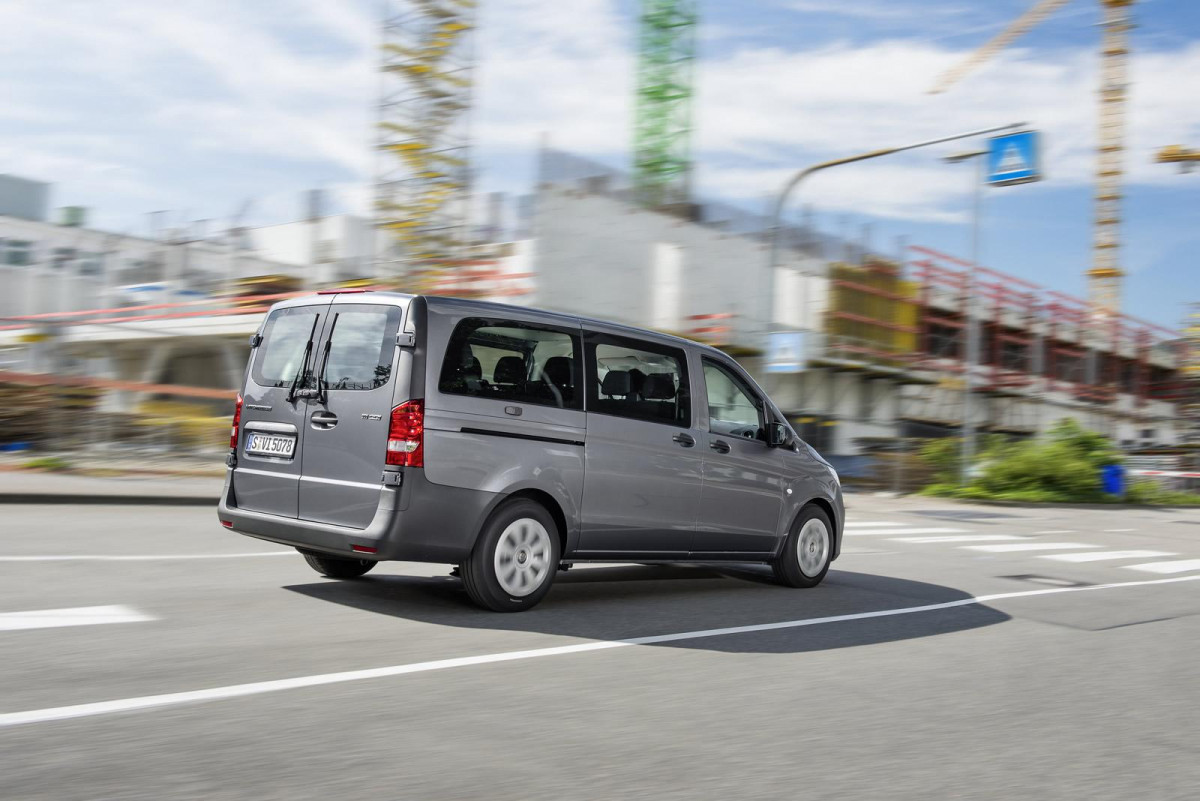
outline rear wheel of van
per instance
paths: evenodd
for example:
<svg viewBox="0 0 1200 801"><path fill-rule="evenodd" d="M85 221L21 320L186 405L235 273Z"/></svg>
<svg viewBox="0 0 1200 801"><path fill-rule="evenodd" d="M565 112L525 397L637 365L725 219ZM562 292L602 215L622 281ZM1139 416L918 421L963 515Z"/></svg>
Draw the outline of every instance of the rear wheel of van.
<svg viewBox="0 0 1200 801"><path fill-rule="evenodd" d="M319 573L331 578L344 579L358 578L366 573L376 565L376 561L355 559L348 559L302 551L301 552L308 564Z"/></svg>
<svg viewBox="0 0 1200 801"><path fill-rule="evenodd" d="M497 612L523 611L536 605L549 590L559 563L559 531L553 518L543 506L531 500L517 499L503 504L493 512L484 525L471 555L461 566L462 579L469 596L479 606Z"/></svg>
<svg viewBox="0 0 1200 801"><path fill-rule="evenodd" d="M833 527L826 513L814 504L803 508L779 555L771 564L777 583L790 587L803 588L813 588L822 581L828 571L832 554L833 538Z"/></svg>

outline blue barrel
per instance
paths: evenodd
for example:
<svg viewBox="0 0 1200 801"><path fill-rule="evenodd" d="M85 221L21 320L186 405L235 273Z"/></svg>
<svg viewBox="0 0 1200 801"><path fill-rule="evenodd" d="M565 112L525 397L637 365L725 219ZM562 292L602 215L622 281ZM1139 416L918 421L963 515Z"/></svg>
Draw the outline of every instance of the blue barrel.
<svg viewBox="0 0 1200 801"><path fill-rule="evenodd" d="M1104 493L1120 496L1124 495L1125 489L1125 470L1124 465L1107 465L1102 468L1102 488Z"/></svg>

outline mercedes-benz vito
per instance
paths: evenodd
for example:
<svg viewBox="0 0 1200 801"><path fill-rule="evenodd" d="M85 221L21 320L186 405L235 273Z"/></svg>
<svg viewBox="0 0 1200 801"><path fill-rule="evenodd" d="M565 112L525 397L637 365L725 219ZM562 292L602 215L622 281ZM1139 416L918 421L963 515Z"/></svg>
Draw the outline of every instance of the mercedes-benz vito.
<svg viewBox="0 0 1200 801"><path fill-rule="evenodd" d="M528 609L546 594L558 569L577 562L756 562L770 565L778 582L791 587L815 587L840 553L844 511L839 479L832 467L797 437L779 410L735 360L719 350L668 335L580 317L468 300L361 291L329 291L273 305L256 335L233 421L225 484L218 511L221 524L243 534L295 547L318 572L333 578L356 578L386 559L454 564L471 599L496 612Z"/></svg>

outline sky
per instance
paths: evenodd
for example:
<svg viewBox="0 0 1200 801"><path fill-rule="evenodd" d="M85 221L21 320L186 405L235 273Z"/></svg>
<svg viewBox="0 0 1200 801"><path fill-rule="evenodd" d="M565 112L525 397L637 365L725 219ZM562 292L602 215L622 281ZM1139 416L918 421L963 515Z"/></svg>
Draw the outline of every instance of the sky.
<svg viewBox="0 0 1200 801"><path fill-rule="evenodd" d="M380 0L58 0L8 0L0 5L0 171L55 183L53 205L88 205L95 226L144 235L156 210L170 226L204 218L219 230L244 206L248 225L299 219L304 189L326 189L331 210L366 211L372 174ZM929 95L936 79L1032 4L1032 0L700 0L693 145L697 194L760 211L792 172L817 160L1022 120L1044 133L1044 182L985 190L981 262L1056 290L1083 296L1090 259L1100 11L1098 0L1075 0L946 94ZM627 169L632 127L637 3L632 0L480 0L476 49L478 68L471 124L477 187L523 195L531 189L537 144L544 134L553 146ZM1187 301L1200 301L1200 176L1153 162L1154 151L1169 143L1200 147L1200 4L1190 0L1140 0L1134 10L1131 104L1122 263L1127 271L1124 310L1161 324L1178 325ZM892 254L902 239L966 257L970 241L971 167L941 161L972 142L931 148L825 172L804 185L795 207L809 206L819 226Z"/></svg>

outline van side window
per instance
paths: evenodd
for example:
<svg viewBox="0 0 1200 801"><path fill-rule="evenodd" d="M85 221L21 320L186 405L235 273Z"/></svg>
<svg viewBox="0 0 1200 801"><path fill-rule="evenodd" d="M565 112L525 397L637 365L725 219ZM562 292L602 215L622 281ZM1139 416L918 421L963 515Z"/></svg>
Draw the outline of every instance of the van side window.
<svg viewBox="0 0 1200 801"><path fill-rule="evenodd" d="M294 307L278 309L269 316L263 328L263 340L255 352L251 375L255 383L263 387L288 387L305 367L302 363L310 337L315 338L321 333L314 328L322 307ZM302 381L306 376L299 376Z"/></svg>
<svg viewBox="0 0 1200 801"><path fill-rule="evenodd" d="M457 325L449 341L439 380L439 391L443 393L580 410L582 398L578 390L578 337L558 329L518 321L477 318L466 318Z"/></svg>
<svg viewBox="0 0 1200 801"><path fill-rule="evenodd" d="M709 429L711 433L755 439L765 439L760 412L761 401L746 385L744 381L724 366L706 357L702 359L709 415Z"/></svg>
<svg viewBox="0 0 1200 801"><path fill-rule="evenodd" d="M592 334L587 345L589 380L588 411L689 428L691 417L685 354L682 350L653 343Z"/></svg>
<svg viewBox="0 0 1200 801"><path fill-rule="evenodd" d="M372 390L386 385L390 379L397 332L400 322L400 309L393 306L343 306L335 305L330 308L328 343L328 356L315 361L315 370L324 367L321 378L328 390Z"/></svg>

